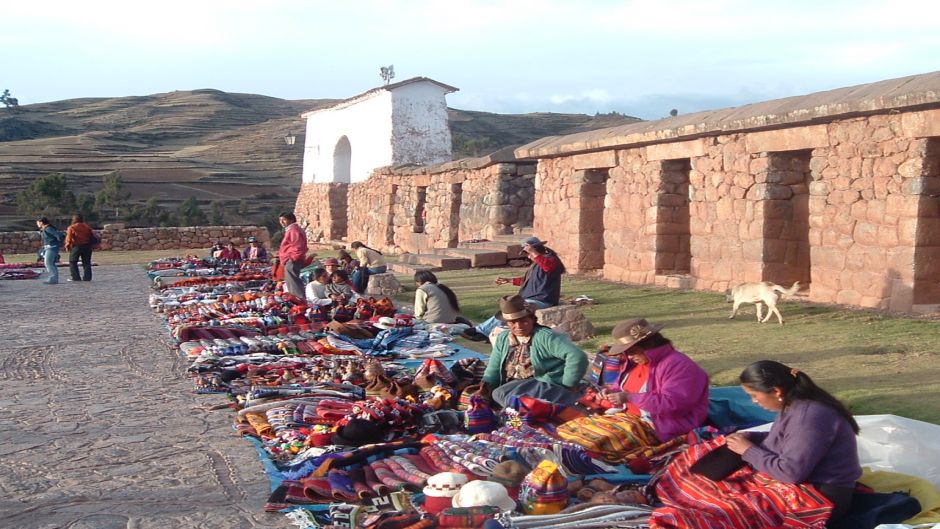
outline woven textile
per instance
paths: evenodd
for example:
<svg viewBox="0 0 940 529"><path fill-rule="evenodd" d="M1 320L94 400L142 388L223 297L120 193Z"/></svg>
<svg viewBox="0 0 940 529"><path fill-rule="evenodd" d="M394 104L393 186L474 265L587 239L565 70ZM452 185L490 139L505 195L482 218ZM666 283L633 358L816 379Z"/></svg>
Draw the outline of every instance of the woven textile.
<svg viewBox="0 0 940 529"><path fill-rule="evenodd" d="M824 529L834 505L812 486L781 483L746 466L722 481L714 481L688 471L689 467L706 454L725 443L722 437L691 447L673 460L656 486L657 496L667 506L654 510L651 518L650 529L749 529L763 527L787 529Z"/></svg>
<svg viewBox="0 0 940 529"><path fill-rule="evenodd" d="M596 454L609 462L623 462L645 454L647 448L660 444L651 426L639 417L631 414L620 413L611 415L596 415L583 417L564 423L557 428L557 435L564 440L583 446L589 453Z"/></svg>
<svg viewBox="0 0 940 529"><path fill-rule="evenodd" d="M594 384L600 386L616 386L619 376L622 360L619 355L610 355L602 352L598 352L592 361L588 371L588 378Z"/></svg>

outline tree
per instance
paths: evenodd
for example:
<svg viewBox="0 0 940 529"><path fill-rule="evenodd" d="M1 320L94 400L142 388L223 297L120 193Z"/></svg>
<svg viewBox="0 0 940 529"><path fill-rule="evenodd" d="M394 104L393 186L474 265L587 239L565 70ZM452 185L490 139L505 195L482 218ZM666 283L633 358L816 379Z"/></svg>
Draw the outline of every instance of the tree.
<svg viewBox="0 0 940 529"><path fill-rule="evenodd" d="M18 211L23 214L34 217L42 216L55 217L68 216L75 208L76 199L74 195L68 188L68 181L63 173L53 173L36 179L28 188L18 193L16 200Z"/></svg>
<svg viewBox="0 0 940 529"><path fill-rule="evenodd" d="M190 197L179 205L175 212L176 222L181 226L194 226L207 224L207 219L205 213L201 210L195 197Z"/></svg>
<svg viewBox="0 0 940 529"><path fill-rule="evenodd" d="M171 215L162 208L158 203L156 197L151 197L147 202L142 205L135 205L131 207L127 217L128 220L135 221L144 226L149 227L153 227L168 224L171 220Z"/></svg>
<svg viewBox="0 0 940 529"><path fill-rule="evenodd" d="M213 200L210 204L210 218L211 224L220 226L226 224L225 206L221 201L217 200Z"/></svg>
<svg viewBox="0 0 940 529"><path fill-rule="evenodd" d="M669 113L670 116L675 117L678 115L678 110L674 108L675 109L671 109Z"/></svg>
<svg viewBox="0 0 940 529"><path fill-rule="evenodd" d="M94 221L98 219L98 213L95 207L95 197L89 193L79 193L75 198L75 211L83 215L86 221Z"/></svg>
<svg viewBox="0 0 940 529"><path fill-rule="evenodd" d="M130 194L123 191L123 180L116 171L104 176L102 180L102 188L95 194L95 204L97 209L102 213L106 210L115 209L115 218L117 218L119 208L125 206Z"/></svg>
<svg viewBox="0 0 940 529"><path fill-rule="evenodd" d="M1 95L0 93L0 103L4 104L7 109L14 109L14 110L18 108L18 99L11 96L9 89L5 89Z"/></svg>

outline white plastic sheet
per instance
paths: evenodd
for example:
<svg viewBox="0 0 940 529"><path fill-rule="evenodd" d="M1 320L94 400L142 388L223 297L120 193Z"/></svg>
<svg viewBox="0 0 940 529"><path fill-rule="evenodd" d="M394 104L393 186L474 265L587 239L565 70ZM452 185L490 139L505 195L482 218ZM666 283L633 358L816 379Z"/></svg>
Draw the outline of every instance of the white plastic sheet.
<svg viewBox="0 0 940 529"><path fill-rule="evenodd" d="M920 477L927 480L940 490L940 426L924 422L893 415L867 415L855 417L861 429L858 439L858 448L861 465L876 470L887 470Z"/></svg>
<svg viewBox="0 0 940 529"><path fill-rule="evenodd" d="M940 490L940 426L894 415L857 415L855 418L861 430L857 440L859 457L861 466L879 470L891 471L919 477L929 481ZM767 431L771 428L770 423L749 429L749 431Z"/></svg>

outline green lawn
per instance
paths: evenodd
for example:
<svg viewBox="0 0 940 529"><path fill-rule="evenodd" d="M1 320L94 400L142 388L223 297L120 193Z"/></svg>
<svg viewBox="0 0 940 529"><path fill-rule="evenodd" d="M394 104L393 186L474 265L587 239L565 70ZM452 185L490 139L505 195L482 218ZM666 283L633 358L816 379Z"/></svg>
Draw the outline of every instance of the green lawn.
<svg viewBox="0 0 940 529"><path fill-rule="evenodd" d="M762 359L774 359L799 368L815 379L818 384L845 400L855 414L890 413L940 424L940 322L934 319L894 316L881 313L787 301L779 305L787 325L756 323L753 305L746 305L734 320L729 320L730 305L722 294L623 285L590 278L567 276L563 283L563 297L585 294L596 300L597 304L581 308L597 330L596 338L583 341L578 344L590 353L609 340L611 330L618 321L633 317L644 317L653 322L665 324L663 334L706 369L715 385L736 385L738 373L750 362ZM464 314L475 322L490 316L496 311L498 296L515 292L514 286L494 286L494 277L521 275L524 269L478 269L438 273L439 280L457 292ZM396 299L413 303L414 283L410 277L400 276L406 291ZM474 349L487 352L486 346L460 339Z"/></svg>
<svg viewBox="0 0 940 529"><path fill-rule="evenodd" d="M732 385L745 365L758 359L775 359L801 369L845 401L856 414L890 413L940 424L940 323L935 319L897 316L874 312L788 301L779 305L787 325L756 323L752 305L746 305L735 320L729 320L730 306L721 294L622 285L592 278L567 276L563 283L563 297L585 294L598 301L596 305L581 307L598 332L596 337L578 344L591 354L610 338L610 331L618 321L639 316L666 325L662 333L707 370L716 385ZM464 315L477 322L494 314L499 296L515 292L514 286L494 286L494 277L522 275L524 269L478 269L437 273L439 279L458 294ZM95 252L94 261L100 264L142 264L160 257L181 255L188 252L204 255L208 251L166 250L141 252ZM398 276L406 290L395 299L412 304L415 286L410 276ZM7 256L8 263L34 260L33 254ZM488 346L460 339L462 344L482 352L488 352ZM334 251L317 251L321 257L336 256Z"/></svg>

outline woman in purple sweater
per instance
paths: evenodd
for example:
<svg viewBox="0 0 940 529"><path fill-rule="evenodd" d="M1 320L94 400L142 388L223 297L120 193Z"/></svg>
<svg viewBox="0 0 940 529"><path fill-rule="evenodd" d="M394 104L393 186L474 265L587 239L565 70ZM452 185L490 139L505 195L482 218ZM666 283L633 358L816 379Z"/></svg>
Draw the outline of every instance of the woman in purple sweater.
<svg viewBox="0 0 940 529"><path fill-rule="evenodd" d="M840 401L816 385L808 375L778 362L764 360L749 365L740 376L741 385L755 403L768 410L781 413L768 432L758 433L736 433L727 437L726 444L730 450L742 456L743 460L755 469L781 482L799 484L811 484L835 505L830 521L838 519L849 509L855 482L862 474L857 451L856 437L860 428L851 414Z"/></svg>
<svg viewBox="0 0 940 529"><path fill-rule="evenodd" d="M797 369L772 361L759 361L748 366L740 376L741 385L757 405L780 414L768 433L742 432L697 443L673 459L656 485L656 493L663 506L654 510L650 520L650 529L683 529L705 527L713 529L743 529L789 527L823 527L842 517L850 508L855 480L861 476L855 436L860 429L846 407Z"/></svg>

